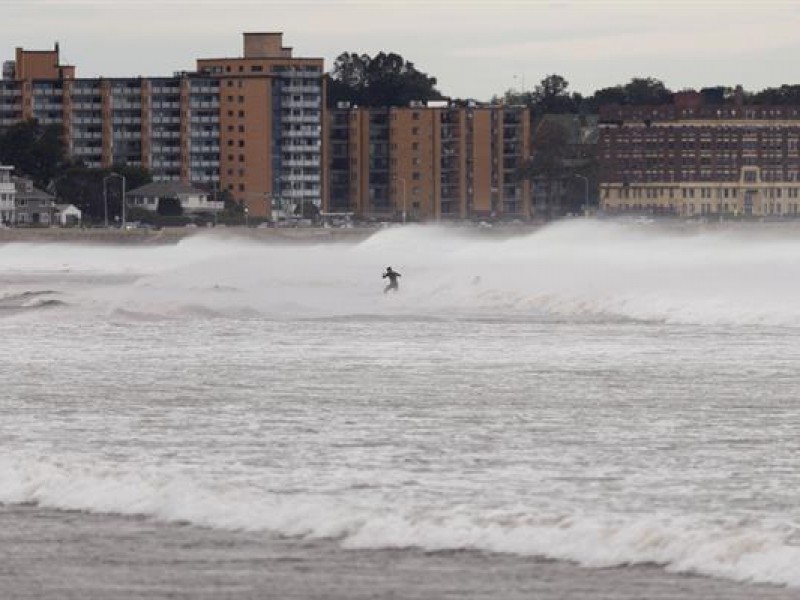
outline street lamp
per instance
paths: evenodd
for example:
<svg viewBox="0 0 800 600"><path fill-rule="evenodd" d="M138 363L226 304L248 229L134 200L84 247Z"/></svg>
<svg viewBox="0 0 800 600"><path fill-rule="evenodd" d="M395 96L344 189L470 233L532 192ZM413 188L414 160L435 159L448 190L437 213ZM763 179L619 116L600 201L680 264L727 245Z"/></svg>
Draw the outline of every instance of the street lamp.
<svg viewBox="0 0 800 600"><path fill-rule="evenodd" d="M245 224L246 228L249 228L249 209L246 205L244 208Z"/></svg>
<svg viewBox="0 0 800 600"><path fill-rule="evenodd" d="M589 193L589 182L587 177L576 173L572 175L577 178L582 179L584 183L584 205L583 203L584 211L584 215L588 217L589 213L589 199L588 201Z"/></svg>
<svg viewBox="0 0 800 600"><path fill-rule="evenodd" d="M103 178L104 217L105 225L106 229L108 226L108 211L107 188L106 184L108 179L116 177L121 178L122 182L122 228L124 229L126 221L126 176L113 172Z"/></svg>

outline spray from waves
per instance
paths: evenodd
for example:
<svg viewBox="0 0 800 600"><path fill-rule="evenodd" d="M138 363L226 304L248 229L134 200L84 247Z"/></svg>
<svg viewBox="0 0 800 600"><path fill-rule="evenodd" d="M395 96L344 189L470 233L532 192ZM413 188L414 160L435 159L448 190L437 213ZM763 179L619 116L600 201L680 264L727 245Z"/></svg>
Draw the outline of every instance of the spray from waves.
<svg viewBox="0 0 800 600"><path fill-rule="evenodd" d="M546 514L530 509L488 511L461 505L445 509L425 506L377 506L341 498L268 492L255 486L201 483L189 477L138 471L125 473L110 468L5 457L0 458L0 503L31 503L47 508L149 517L166 522L184 522L215 529L257 531L301 538L336 539L345 549L421 548L429 551L472 550L567 560L589 568L621 567L639 564L659 564L669 571L704 575L750 583L767 583L800 587L800 547L791 542L797 533L791 524L760 526L730 519L713 523L686 516L656 515L624 518L615 515L567 514Z"/></svg>
<svg viewBox="0 0 800 600"><path fill-rule="evenodd" d="M378 317L418 316L449 318L464 316L504 318L625 319L671 323L800 326L800 240L790 235L743 229L702 233L671 232L654 228L634 228L611 222L576 220L547 227L528 235L513 237L478 235L473 231L431 226L413 226L382 231L360 243L266 244L242 238L192 237L174 246L142 247L35 246L23 250L14 245L0 250L0 274L11 270L46 273L65 271L129 277L90 292L80 299L95 310L111 314L177 318L210 315L230 317L325 318L359 315ZM383 295L381 272L389 264L402 273L400 294Z"/></svg>

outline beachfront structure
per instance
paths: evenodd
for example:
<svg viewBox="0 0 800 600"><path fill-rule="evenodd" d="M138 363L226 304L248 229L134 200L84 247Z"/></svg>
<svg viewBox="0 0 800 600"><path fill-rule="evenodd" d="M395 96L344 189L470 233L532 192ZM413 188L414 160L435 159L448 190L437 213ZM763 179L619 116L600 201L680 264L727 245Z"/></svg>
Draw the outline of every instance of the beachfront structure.
<svg viewBox="0 0 800 600"><path fill-rule="evenodd" d="M82 211L72 204L55 204L54 219L54 223L55 223L63 227L67 227L80 225L82 220Z"/></svg>
<svg viewBox="0 0 800 600"><path fill-rule="evenodd" d="M16 189L14 200L15 204L12 224L26 226L50 226L56 224L55 214L56 208L54 196L34 186L33 182L27 178L17 177L11 177Z"/></svg>
<svg viewBox="0 0 800 600"><path fill-rule="evenodd" d="M784 217L800 215L800 106L744 105L740 89L733 103L710 103L699 92L676 93L672 104L653 106L604 106L600 112L599 157L601 165L600 208L610 214L641 213L687 217Z"/></svg>
<svg viewBox="0 0 800 600"><path fill-rule="evenodd" d="M198 59L196 70L165 77L77 78L75 67L61 64L58 43L53 50L39 51L16 49L15 60L4 63L0 91L0 128L35 117L41 123L63 125L69 155L94 168L122 165L146 167L156 182L179 181L222 193L247 206L252 215L269 217L273 206L293 207L308 201L321 206L324 190L322 151L322 128L324 109L323 58L295 58L291 49L283 46L281 33L244 33L243 57Z"/></svg>
<svg viewBox="0 0 800 600"><path fill-rule="evenodd" d="M159 203L165 199L177 199L180 203L182 210L186 214L208 213L212 214L221 211L224 207L224 202L215 199L206 191L178 181L152 182L126 192L126 204L128 208L138 208L154 212L158 210Z"/></svg>
<svg viewBox="0 0 800 600"><path fill-rule="evenodd" d="M0 225L12 225L15 221L15 207L16 187L12 179L13 167L11 166L0 165Z"/></svg>
<svg viewBox="0 0 800 600"><path fill-rule="evenodd" d="M326 213L352 213L361 218L421 220L433 219L498 218L527 218L531 216L531 184L518 176L518 169L530 156L530 117L528 108L509 106L458 105L436 102L427 104L417 103L407 107L367 108L343 104L328 112L326 140L329 145L327 171L329 178Z"/></svg>

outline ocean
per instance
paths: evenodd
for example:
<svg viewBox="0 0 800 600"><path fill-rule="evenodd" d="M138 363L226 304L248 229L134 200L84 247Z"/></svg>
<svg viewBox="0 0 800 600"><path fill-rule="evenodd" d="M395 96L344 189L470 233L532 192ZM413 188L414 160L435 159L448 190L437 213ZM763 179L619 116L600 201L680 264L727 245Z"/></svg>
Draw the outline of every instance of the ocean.
<svg viewBox="0 0 800 600"><path fill-rule="evenodd" d="M267 597L282 598L800 598L800 237L768 227L671 231L657 226L587 220L566 221L528 234L503 237L466 229L425 226L389 227L360 242L276 243L204 232L169 246L13 242L0 247L0 523L0 564L1 598ZM389 265L401 273L399 293L384 294L381 273Z"/></svg>

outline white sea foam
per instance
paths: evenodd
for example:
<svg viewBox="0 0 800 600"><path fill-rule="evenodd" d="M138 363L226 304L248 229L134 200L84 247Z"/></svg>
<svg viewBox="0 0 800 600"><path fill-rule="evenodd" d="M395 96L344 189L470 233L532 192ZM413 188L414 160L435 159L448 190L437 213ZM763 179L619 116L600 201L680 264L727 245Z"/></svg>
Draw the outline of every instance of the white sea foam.
<svg viewBox="0 0 800 600"><path fill-rule="evenodd" d="M651 563L662 565L669 571L701 574L745 582L800 586L800 547L791 543L792 524L761 526L720 518L712 523L700 518L661 514L637 517L579 512L548 514L532 509L482 511L462 504L448 508L401 505L376 507L315 495L269 493L249 486L200 483L188 477L155 472L125 472L113 468L0 457L0 503L33 503L47 508L127 515L142 515L169 522L186 522L210 528L257 531L290 536L338 539L346 549L375 549L416 547L431 551L468 549L567 560L592 569Z"/></svg>
<svg viewBox="0 0 800 600"><path fill-rule="evenodd" d="M464 230L420 226L392 229L376 234L360 244L264 244L240 238L195 237L169 247L100 247L12 244L0 249L0 272L92 273L136 277L134 282L100 289L82 300L113 311L180 317L184 309L194 316L204 307L212 315L318 316L423 314L451 316L460 314L523 317L549 315L561 318L618 318L694 324L800 325L800 240L785 234L769 236L754 230L686 234L653 229L633 229L614 223L575 221L549 227L528 235L509 238L481 237ZM383 298L380 271L390 264L403 274L400 295Z"/></svg>

